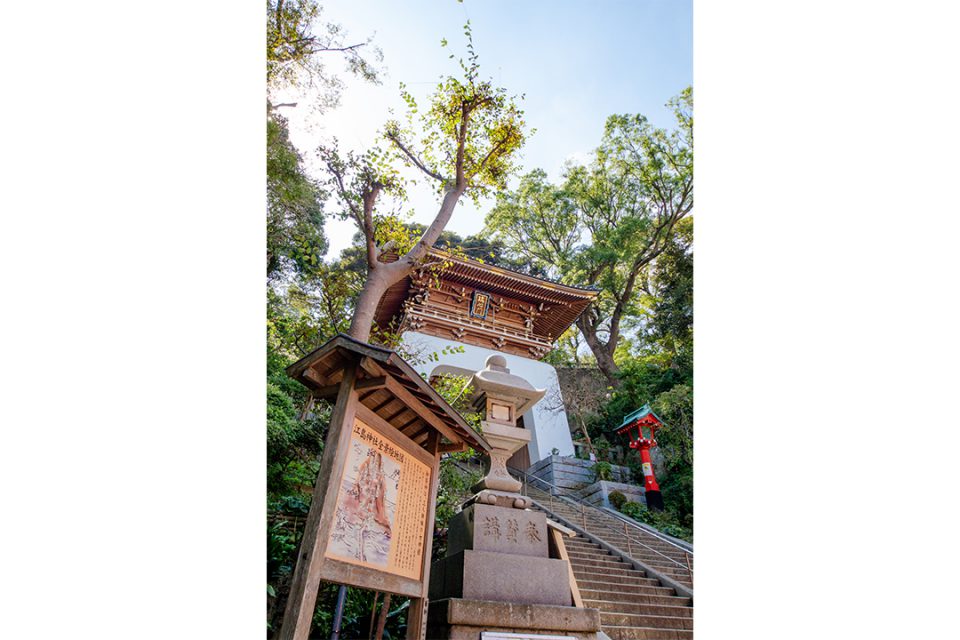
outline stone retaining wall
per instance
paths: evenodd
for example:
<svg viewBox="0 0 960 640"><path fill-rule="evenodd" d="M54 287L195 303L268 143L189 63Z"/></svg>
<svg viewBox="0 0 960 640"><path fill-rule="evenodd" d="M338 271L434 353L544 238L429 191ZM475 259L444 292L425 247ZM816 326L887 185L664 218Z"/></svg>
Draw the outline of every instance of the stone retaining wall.
<svg viewBox="0 0 960 640"><path fill-rule="evenodd" d="M636 502L645 505L644 490L642 487L630 484L607 481L598 481L572 493L572 495L583 500L589 504L596 506L603 506L614 508L609 499L609 494L614 491L619 491L625 495L628 501Z"/></svg>
<svg viewBox="0 0 960 640"><path fill-rule="evenodd" d="M595 462L571 457L552 455L533 464L526 472L531 476L540 478L566 492L570 492L584 488L596 481L596 474L593 468ZM617 482L627 482L630 478L630 472L627 467L612 465L611 478ZM540 488L547 490L548 486Z"/></svg>

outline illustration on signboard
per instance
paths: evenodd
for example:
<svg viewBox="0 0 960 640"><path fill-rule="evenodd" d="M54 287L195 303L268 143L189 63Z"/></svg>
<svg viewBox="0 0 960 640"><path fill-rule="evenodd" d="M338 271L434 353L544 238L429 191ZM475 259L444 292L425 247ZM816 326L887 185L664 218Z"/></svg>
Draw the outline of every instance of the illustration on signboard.
<svg viewBox="0 0 960 640"><path fill-rule="evenodd" d="M343 558L348 558L360 563L386 567L388 562L400 475L400 468L396 461L384 456L375 448L357 439L352 439L341 485L335 520L328 553Z"/></svg>

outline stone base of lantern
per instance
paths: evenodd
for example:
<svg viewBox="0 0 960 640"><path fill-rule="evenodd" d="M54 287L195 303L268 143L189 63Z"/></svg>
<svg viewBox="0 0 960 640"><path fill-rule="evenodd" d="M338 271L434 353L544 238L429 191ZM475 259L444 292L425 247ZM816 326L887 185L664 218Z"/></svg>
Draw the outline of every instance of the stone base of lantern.
<svg viewBox="0 0 960 640"><path fill-rule="evenodd" d="M429 607L427 637L433 640L481 640L483 632L495 632L545 636L558 640L598 640L600 628L600 618L598 609L559 606L522 604L455 598L432 600Z"/></svg>
<svg viewBox="0 0 960 640"><path fill-rule="evenodd" d="M513 507L513 500L526 500L521 496L485 491L475 497L450 521L446 557L433 563L431 569L428 638L479 639L482 631L496 631L558 635L564 638L593 639L599 627L599 616L596 611L573 607L568 560L550 557L547 519L545 513ZM509 506L500 506L499 500L509 501Z"/></svg>
<svg viewBox="0 0 960 640"><path fill-rule="evenodd" d="M430 600L454 597L497 602L565 606L572 606L568 566L566 561L558 559L516 556L505 557L495 552L464 550L431 564Z"/></svg>

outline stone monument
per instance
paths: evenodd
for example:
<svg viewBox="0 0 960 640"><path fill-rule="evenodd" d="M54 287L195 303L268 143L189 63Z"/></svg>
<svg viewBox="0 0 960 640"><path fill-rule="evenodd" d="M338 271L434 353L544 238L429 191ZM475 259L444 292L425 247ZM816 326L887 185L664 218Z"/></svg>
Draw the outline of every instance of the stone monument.
<svg viewBox="0 0 960 640"><path fill-rule="evenodd" d="M545 513L528 509L532 502L518 493L522 484L507 473L506 460L530 440L530 432L516 426L516 420L545 394L509 371L503 355L491 355L484 369L472 376L473 404L480 412L483 437L491 445L488 473L473 489L476 493L449 522L447 556L432 565L429 598L428 637L447 640L482 640L484 633L505 632L531 638L542 637L594 640L600 627L598 610L573 606L575 589L569 564L555 548L562 544L556 523L548 523Z"/></svg>

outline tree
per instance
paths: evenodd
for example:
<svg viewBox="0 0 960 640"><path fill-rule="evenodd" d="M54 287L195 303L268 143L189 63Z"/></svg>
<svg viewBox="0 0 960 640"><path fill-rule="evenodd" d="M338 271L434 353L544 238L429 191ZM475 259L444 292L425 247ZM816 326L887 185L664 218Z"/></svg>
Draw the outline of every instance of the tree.
<svg viewBox="0 0 960 640"><path fill-rule="evenodd" d="M488 232L504 241L510 251L537 264L553 276L571 284L594 284L601 292L577 321L577 326L596 359L598 366L613 384L617 384L618 365L615 356L629 318L637 317L640 291L637 280L667 247L677 222L693 210L693 186L692 91L688 88L668 103L673 109L679 127L671 132L651 126L643 115L616 115L608 117L603 138L589 166L568 166L561 186L550 185L544 172L537 170L525 175L516 191L503 194L485 221Z"/></svg>
<svg viewBox="0 0 960 640"><path fill-rule="evenodd" d="M276 103L276 94L281 91L290 91L309 97L311 106L321 112L337 104L343 87L343 81L326 67L331 55L345 58L348 71L371 82L380 82L374 61L382 61L382 53L367 41L346 45L346 33L339 24L319 21L323 9L316 0L266 0L267 110L267 276L272 279L295 277L315 278L321 269L322 257L328 248L323 229L323 205L327 194L305 170L301 156L289 139L288 123L278 110L283 107L294 107L296 103Z"/></svg>
<svg viewBox="0 0 960 640"><path fill-rule="evenodd" d="M388 288L420 267L431 267L426 262L428 250L437 242L461 197L466 195L477 201L495 189L505 189L507 177L515 170L513 159L525 140L523 113L506 91L478 78L479 69L468 22L466 28L468 57L459 61L464 79L449 76L440 83L433 95L428 109L420 115L421 138L416 143L413 139L413 118L419 107L411 94L402 88L402 95L408 107L407 126L395 121L387 122L383 137L391 144L386 152L377 148L358 156L351 153L342 156L335 144L319 148L319 154L329 172L328 184L338 197L345 215L354 220L364 236L367 278L358 298L349 332L352 337L365 341L369 339L377 305ZM396 168L398 162L418 170L435 183L441 202L433 221L417 239L413 239L395 214L381 214L377 211L378 199L385 192L403 201L405 185ZM394 261L384 261L388 256L399 256Z"/></svg>
<svg viewBox="0 0 960 640"><path fill-rule="evenodd" d="M323 202L325 195L318 183L307 175L302 165L302 158L289 139L286 119L276 114L267 119L267 278L275 278L292 271L307 277L315 274L322 264L322 256L326 253L328 245L323 226Z"/></svg>
<svg viewBox="0 0 960 640"><path fill-rule="evenodd" d="M679 222L667 247L654 264L644 284L645 295L644 306L649 310L648 339L656 342L663 351L671 355L674 366L685 366L692 371L693 324L693 217L687 217Z"/></svg>
<svg viewBox="0 0 960 640"><path fill-rule="evenodd" d="M379 82L376 64L361 54L366 50L377 63L382 61L382 51L370 45L372 39L347 45L346 33L340 24L330 22L320 23L322 7L316 0L266 0L266 47L268 99L273 93L285 89L316 92L316 105L320 110L337 105L343 86L342 80L327 69L325 54L336 54L344 58L349 72L372 82Z"/></svg>

